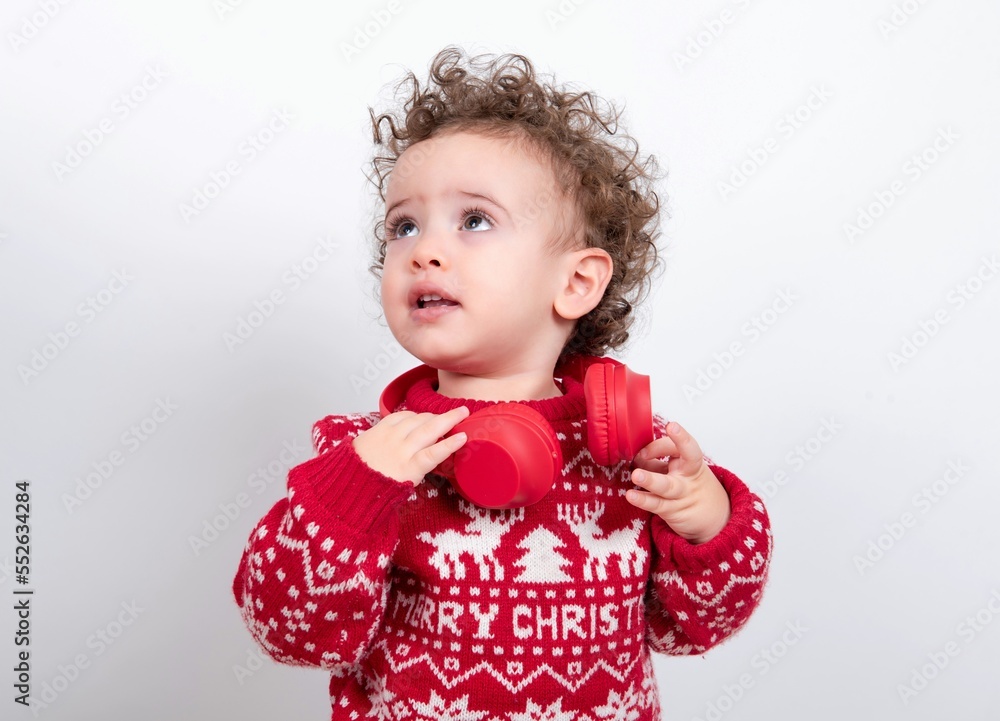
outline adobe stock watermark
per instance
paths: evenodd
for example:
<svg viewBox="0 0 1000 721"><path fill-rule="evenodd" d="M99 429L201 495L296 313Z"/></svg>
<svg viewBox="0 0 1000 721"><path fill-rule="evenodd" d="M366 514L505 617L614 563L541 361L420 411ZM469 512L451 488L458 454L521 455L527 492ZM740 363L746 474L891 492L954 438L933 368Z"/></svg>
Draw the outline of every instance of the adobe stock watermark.
<svg viewBox="0 0 1000 721"><path fill-rule="evenodd" d="M13 51L18 54L21 49L30 43L39 33L46 26L59 14L64 6L68 4L70 0L39 0L38 5L39 9L28 15L24 16L16 32L8 32L7 39Z"/></svg>
<svg viewBox="0 0 1000 721"><path fill-rule="evenodd" d="M0 584L5 583L7 579L14 575L14 566L9 556L4 556L3 560L0 564Z"/></svg>
<svg viewBox="0 0 1000 721"><path fill-rule="evenodd" d="M392 177L402 180L410 178L413 174L432 154L437 145L446 140L447 135L439 134L420 141L410 146L406 151L407 157L407 164L401 168L394 165L391 171Z"/></svg>
<svg viewBox="0 0 1000 721"><path fill-rule="evenodd" d="M235 664L231 667L236 680L241 687L247 679L263 668L266 663L272 660L264 653L260 647L247 647L246 654L245 665Z"/></svg>
<svg viewBox="0 0 1000 721"><path fill-rule="evenodd" d="M948 641L938 650L932 650L926 654L926 661L910 669L908 682L897 684L897 694L905 707L948 668L956 657L989 627L1000 614L1000 589L993 588L986 602L973 614L967 616L956 625L953 638ZM956 638L964 642L963 647Z"/></svg>
<svg viewBox="0 0 1000 721"><path fill-rule="evenodd" d="M857 206L854 222L843 223L842 229L848 242L853 244L875 225L876 221L884 216L898 198L905 194L911 185L921 179L954 145L962 136L949 125L947 128L939 128L935 136L924 148L910 156L903 164L900 171L901 176L896 178L883 188L875 191L871 202Z"/></svg>
<svg viewBox="0 0 1000 721"><path fill-rule="evenodd" d="M520 232L532 226L550 210L558 210L557 202L560 196L551 188L547 186L540 194L532 198L525 208L519 209L512 219L515 228Z"/></svg>
<svg viewBox="0 0 1000 721"><path fill-rule="evenodd" d="M209 173L209 179L192 191L190 202L180 202L179 213L186 224L190 224L192 218L199 216L232 183L233 179L258 158L259 154L272 144L280 134L288 129L295 116L284 108L272 111L271 117L261 128L247 136L237 147L236 152L239 158L226 162L224 166Z"/></svg>
<svg viewBox="0 0 1000 721"><path fill-rule="evenodd" d="M281 285L273 288L262 297L252 300L252 309L245 314L237 317L233 332L223 331L222 338L230 354L246 343L265 322L273 317L278 307L284 304L288 298L287 294L294 293L326 263L340 246L329 235L319 237L311 252L299 261L288 267L281 275Z"/></svg>
<svg viewBox="0 0 1000 721"><path fill-rule="evenodd" d="M244 4L244 0L213 0L212 7L220 21L224 21L228 15Z"/></svg>
<svg viewBox="0 0 1000 721"><path fill-rule="evenodd" d="M720 695L706 703L704 715L692 717L692 721L720 721L726 714L734 709L736 705L756 683L762 677L787 656L791 648L798 644L808 630L799 620L786 622L784 629L777 639L767 646L760 649L751 659L749 665L757 674L745 670L732 684L724 684Z"/></svg>
<svg viewBox="0 0 1000 721"><path fill-rule="evenodd" d="M371 11L371 19L353 29L352 42L341 42L341 52L346 62L351 65L355 56L359 55L389 24L402 10L399 0L389 0L384 8Z"/></svg>
<svg viewBox="0 0 1000 721"><path fill-rule="evenodd" d="M75 683L94 661L104 655L135 622L144 609L133 599L129 602L122 601L120 608L111 620L95 629L84 641L86 650L75 655L73 659L66 664L58 664L55 676L41 684L41 689L25 690L25 700L18 702L31 708L33 716L37 718L40 712L50 706Z"/></svg>
<svg viewBox="0 0 1000 721"><path fill-rule="evenodd" d="M802 103L779 119L774 125L779 137L770 136L757 145L746 150L747 159L731 166L728 182L723 180L717 181L717 188L723 201L727 202L739 190L744 187L753 176L781 149L782 143L786 143L796 135L833 96L832 92L823 83L810 87L810 93Z"/></svg>
<svg viewBox="0 0 1000 721"><path fill-rule="evenodd" d="M391 366L392 362L404 352L404 346L394 337L383 341L380 345L381 350L372 357L366 358L359 373L352 373L349 377L349 381L356 395L360 395L362 390L368 388L382 377L383 373ZM406 342L410 336L404 334L401 341Z"/></svg>
<svg viewBox="0 0 1000 721"><path fill-rule="evenodd" d="M898 518L883 525L883 532L869 541L864 554L854 554L853 561L856 569L861 577L880 561L903 539L907 532L918 524L919 519L935 508L938 504L972 469L959 459L947 461L948 467L941 476L921 489L911 497L911 505L917 510L916 514L909 510L902 512Z"/></svg>
<svg viewBox="0 0 1000 721"><path fill-rule="evenodd" d="M350 383L356 395L360 395L361 391L370 386L379 379L384 371L391 366L392 362L403 353L403 347L394 339L383 341L379 346L383 349L373 357L365 360L360 375L354 372L349 378Z"/></svg>
<svg viewBox="0 0 1000 721"><path fill-rule="evenodd" d="M917 330L900 337L900 344L897 349L890 351L886 357L893 371L897 372L916 357L954 318L954 313L961 310L982 293L988 283L995 278L1000 267L996 253L990 256L981 256L979 265L966 279L949 289L945 295L943 303L931 314L917 322Z"/></svg>
<svg viewBox="0 0 1000 721"><path fill-rule="evenodd" d="M588 0L561 0L558 4L550 7L545 10L544 16L549 25L550 30L555 31L573 15L581 5L590 1Z"/></svg>
<svg viewBox="0 0 1000 721"><path fill-rule="evenodd" d="M688 37L683 52L675 51L671 56L677 69L681 70L693 63L712 45L713 45L740 16L740 12L735 12L730 8L724 8L718 17L705 21L701 29ZM751 5L751 0L733 0L732 5L740 11L746 10Z"/></svg>
<svg viewBox="0 0 1000 721"><path fill-rule="evenodd" d="M824 418L816 432L803 442L796 444L793 450L789 451L784 458L786 466L794 472L801 471L807 463L819 455L824 448L843 430L843 425L837 422L833 416L829 418ZM776 496L780 489L786 486L792 479L787 470L782 469L775 472L770 480L762 481L762 493L769 501Z"/></svg>
<svg viewBox="0 0 1000 721"><path fill-rule="evenodd" d="M131 425L119 435L119 444L100 459L91 463L91 470L84 475L76 477L72 493L62 493L61 499L68 515L72 515L77 510L103 486L124 464L128 457L132 455L168 421L179 408L167 397L166 399L156 398L154 408L144 417Z"/></svg>
<svg viewBox="0 0 1000 721"><path fill-rule="evenodd" d="M84 128L80 131L81 139L66 146L62 161L53 161L52 168L57 180L61 182L82 165L85 159L91 156L96 148L102 145L117 128L115 122L121 123L128 119L132 113L141 106L169 75L158 64L145 65L145 73L140 80L118 96L107 112L93 126Z"/></svg>
<svg viewBox="0 0 1000 721"><path fill-rule="evenodd" d="M877 28L884 39L888 39L892 35L897 32L908 23L913 16L926 5L927 0L904 0L904 2L894 4L887 18L881 19L876 24Z"/></svg>
<svg viewBox="0 0 1000 721"><path fill-rule="evenodd" d="M188 538L189 545L196 558L203 551L207 549L239 518L243 511L252 505L254 499L262 494L271 486L282 481L291 467L297 463L309 459L311 448L294 441L284 441L282 449L275 458L249 474L246 480L247 486L256 493L252 496L242 491L236 494L232 501L218 505L219 513L203 520L200 531L196 534L190 534Z"/></svg>
<svg viewBox="0 0 1000 721"><path fill-rule="evenodd" d="M119 271L113 271L111 278L103 288L93 295L89 296L76 307L76 315L82 320L82 324L74 320L67 321L62 328L47 335L48 340L41 345L32 349L30 360L17 366L17 371L25 388L44 371L66 350L73 338L79 337L85 327L92 323L135 278L124 268Z"/></svg>
<svg viewBox="0 0 1000 721"><path fill-rule="evenodd" d="M683 385L682 390L689 405L702 396L727 372L733 367L738 359L744 356L749 347L757 343L778 321L782 316L790 310L799 298L790 288L776 290L774 298L769 305L746 321L741 327L741 336L747 339L746 345L739 340L732 341L724 351L713 353L713 359L706 366L699 368L693 381Z"/></svg>

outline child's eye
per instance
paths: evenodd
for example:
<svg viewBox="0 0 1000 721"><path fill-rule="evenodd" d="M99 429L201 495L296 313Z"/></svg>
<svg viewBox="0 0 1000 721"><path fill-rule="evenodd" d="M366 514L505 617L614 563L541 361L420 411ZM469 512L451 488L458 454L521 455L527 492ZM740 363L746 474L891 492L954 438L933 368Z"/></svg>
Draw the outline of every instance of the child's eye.
<svg viewBox="0 0 1000 721"><path fill-rule="evenodd" d="M489 215L478 208L469 208L464 210L462 214L464 219L463 228L467 230L471 230L475 231L492 228L493 222ZM473 227L469 227L468 223L471 220L480 221ZM482 228L482 222L486 222L487 228Z"/></svg>
<svg viewBox="0 0 1000 721"><path fill-rule="evenodd" d="M400 237L398 234L400 231L404 231L404 236L409 234L406 229L411 228L415 228L415 226L409 219L405 218L394 217L386 222L386 237L390 239Z"/></svg>

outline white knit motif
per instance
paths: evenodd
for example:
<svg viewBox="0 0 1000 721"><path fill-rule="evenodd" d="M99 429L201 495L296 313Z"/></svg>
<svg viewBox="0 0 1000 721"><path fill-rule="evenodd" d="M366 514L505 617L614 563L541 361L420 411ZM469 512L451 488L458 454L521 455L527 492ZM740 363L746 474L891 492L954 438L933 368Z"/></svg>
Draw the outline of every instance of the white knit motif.
<svg viewBox="0 0 1000 721"><path fill-rule="evenodd" d="M577 718L577 712L572 710L563 710L562 705L563 699L561 697L544 708L541 704L536 704L533 700L529 699L524 713L514 713L510 714L511 721L575 721Z"/></svg>
<svg viewBox="0 0 1000 721"><path fill-rule="evenodd" d="M584 579L589 581L593 580L595 569L598 580L607 580L607 562L612 555L617 556L619 560L619 569L623 578L627 578L631 575L637 576L642 574L648 553L636 543L645 522L640 518L633 519L630 526L607 533L597 524L605 510L605 503L595 502L593 509L586 503L582 508L582 516L579 505L559 505L558 510L558 517L567 523L574 534L578 537L581 547L588 555L584 568Z"/></svg>
<svg viewBox="0 0 1000 721"><path fill-rule="evenodd" d="M467 573L460 556L470 555L479 568L481 582L491 580L491 567L493 580L504 580L504 570L496 554L503 537L517 521L524 520L524 508L498 513L460 500L460 510L471 518L463 530L447 529L436 533L422 532L416 538L436 547L428 562L436 568L444 579L454 578L461 581Z"/></svg>
<svg viewBox="0 0 1000 721"><path fill-rule="evenodd" d="M370 709L365 718L387 719L404 719L416 721L634 721L650 709L658 716L658 702L655 693L651 697L647 688L637 689L633 683L622 691L609 690L605 700L588 711L570 708L572 697L559 697L554 700L546 699L540 702L526 697L522 712L508 712L498 715L492 710L478 710L467 693L450 701L432 689L425 700L398 697L386 688L384 681L378 680L373 683L369 696Z"/></svg>
<svg viewBox="0 0 1000 721"><path fill-rule="evenodd" d="M521 541L516 546L525 550L523 556L513 564L524 569L513 581L524 583L562 583L571 582L575 580L563 570L564 566L572 567L572 561L560 553L557 549L566 547L565 543L549 529L544 526L538 526Z"/></svg>
<svg viewBox="0 0 1000 721"><path fill-rule="evenodd" d="M613 658L600 657L596 660L569 662L562 669L555 663L543 662L529 669L522 666L520 674L502 657L495 662L486 658L470 666L461 666L455 658L452 664L447 656L438 664L436 655L426 651L416 654L406 644L391 642L387 639L380 639L372 646L371 652L380 651L387 664L387 677L404 677L415 669L425 667L433 673L443 688L452 689L464 684L475 686L475 677L481 675L491 677L500 684L512 695L519 695L539 679L552 679L572 694L576 694L589 683L605 683L608 676L621 685L636 674L636 667L643 663L641 647L636 653L624 652Z"/></svg>

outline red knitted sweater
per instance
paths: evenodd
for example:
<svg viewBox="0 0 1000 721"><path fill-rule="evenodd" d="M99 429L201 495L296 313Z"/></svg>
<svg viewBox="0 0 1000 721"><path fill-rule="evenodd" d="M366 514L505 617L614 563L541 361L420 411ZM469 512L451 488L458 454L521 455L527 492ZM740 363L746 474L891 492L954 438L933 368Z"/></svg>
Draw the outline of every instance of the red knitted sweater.
<svg viewBox="0 0 1000 721"><path fill-rule="evenodd" d="M631 486L628 463L599 467L586 449L586 410L582 384L568 378L561 382L564 396L526 403L549 419L562 446L564 469L552 490L540 503L517 510L484 510L462 500L444 479L431 474L418 486L397 482L368 467L355 453L351 439L378 421L378 414L328 416L313 425L315 457L289 470L287 498L280 499L250 533L232 588L248 628L265 651L277 661L328 668L333 719L574 720L659 718L659 700L649 650L670 654L700 654L738 631L758 604L768 570L772 540L765 505L732 472L711 466L731 497L732 519L713 540L694 546L674 533L662 520L629 504L623 496ZM400 409L441 413L462 403L477 411L491 402L444 397L427 381L413 385ZM665 419L655 416L655 437L665 435Z"/></svg>

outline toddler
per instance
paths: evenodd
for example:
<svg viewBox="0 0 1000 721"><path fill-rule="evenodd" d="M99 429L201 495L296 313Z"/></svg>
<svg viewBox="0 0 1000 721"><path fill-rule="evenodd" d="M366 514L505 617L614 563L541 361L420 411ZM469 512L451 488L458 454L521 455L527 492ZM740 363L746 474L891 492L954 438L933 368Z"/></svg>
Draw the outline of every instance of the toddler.
<svg viewBox="0 0 1000 721"><path fill-rule="evenodd" d="M460 48L447 47L434 58L425 88L409 73L410 94L396 114L371 115L376 151L371 178L386 214L375 226L375 272L386 322L401 346L437 373L415 380L387 413L329 415L313 425L315 457L289 470L286 493L251 531L232 588L244 620L260 646L276 661L327 668L333 719L600 720L659 719L660 703L650 653L701 654L739 631L760 601L773 547L768 516L760 499L734 474L705 458L697 442L679 425L653 415L653 439L632 459L602 466L590 455L584 385L568 369L571 359L603 356L626 341L634 307L644 295L659 261L656 246L659 205L653 186L655 159L638 162L632 138L619 134L614 106L605 111L596 95L543 82L522 55L466 58ZM467 442L466 434L450 431L471 413L503 401L516 401L542 415L553 429L563 457L556 481L540 501L520 508L485 508L467 501L437 470Z"/></svg>

